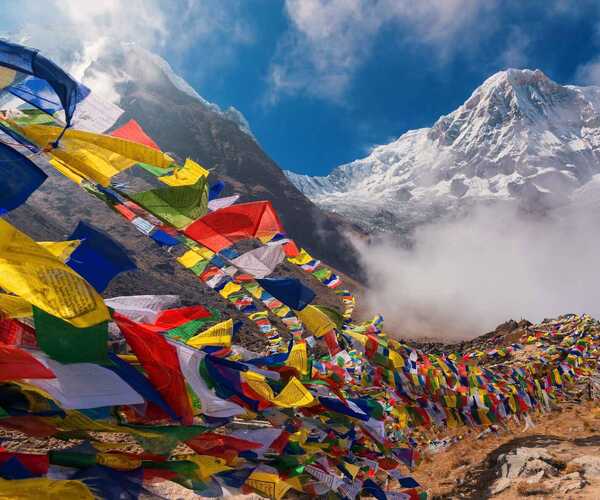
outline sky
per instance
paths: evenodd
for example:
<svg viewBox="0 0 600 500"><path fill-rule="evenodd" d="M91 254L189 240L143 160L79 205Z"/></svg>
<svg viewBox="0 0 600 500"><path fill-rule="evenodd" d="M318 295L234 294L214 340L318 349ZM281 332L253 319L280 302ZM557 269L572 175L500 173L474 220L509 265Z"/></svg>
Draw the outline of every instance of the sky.
<svg viewBox="0 0 600 500"><path fill-rule="evenodd" d="M454 110L490 75L508 67L540 69L560 84L600 84L600 2L584 0L418 0L200 0L99 0L90 3L77 0L0 0L3 11L0 21L0 34L14 38L27 36L27 42L46 53L77 61L95 53L99 42L133 41L159 54L206 99L224 108L234 106L245 115L259 144L282 168L313 175L325 175L338 165L366 156L374 146L390 142L408 130L431 126L438 117Z"/></svg>

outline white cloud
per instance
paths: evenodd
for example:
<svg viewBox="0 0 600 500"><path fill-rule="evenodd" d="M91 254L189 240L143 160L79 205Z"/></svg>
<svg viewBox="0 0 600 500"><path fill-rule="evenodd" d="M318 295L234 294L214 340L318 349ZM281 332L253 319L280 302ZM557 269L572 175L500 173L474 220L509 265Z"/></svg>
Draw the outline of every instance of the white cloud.
<svg viewBox="0 0 600 500"><path fill-rule="evenodd" d="M398 39L410 44L425 45L435 48L435 57L442 59L469 43L490 19L483 15L496 7L496 0L481 2L473 0L351 0L286 0L286 11L292 27L280 42L270 69L271 98L275 100L282 94L304 93L340 100L355 72L370 54L374 42L381 31L391 24L396 31Z"/></svg>
<svg viewBox="0 0 600 500"><path fill-rule="evenodd" d="M600 274L597 264L597 251L600 246L600 224L588 207L561 208L543 219L528 217L513 208L498 206L481 208L464 218L452 221L441 221L418 229L414 236L414 245L408 250L391 241L384 241L371 246L357 244L368 274L371 288L365 295L371 309L383 313L389 330L408 337L435 337L444 339L472 337L491 330L500 323L512 318L518 320L524 317L534 322L569 312L600 314L600 293L597 285Z"/></svg>
<svg viewBox="0 0 600 500"><path fill-rule="evenodd" d="M527 54L527 50L531 42L531 38L523 29L516 27L512 27L508 33L506 47L500 56L499 63L505 68L526 68L529 61Z"/></svg>
<svg viewBox="0 0 600 500"><path fill-rule="evenodd" d="M132 42L141 47L157 53L168 53L171 62L177 64L194 52L194 60L202 58L202 63L197 70L208 74L216 68L232 62L237 48L242 45L253 43L255 37L252 24L241 12L242 3L238 1L223 2L219 0L102 0L92 1L70 0L46 0L42 9L39 0L22 0L6 8L6 16L14 26L10 26L11 38L38 48L81 78L81 72L93 60L101 56L106 49L121 42ZM105 87L109 82L97 81L97 85Z"/></svg>
<svg viewBox="0 0 600 500"><path fill-rule="evenodd" d="M600 86L600 56L599 56L584 64L579 66L576 71L575 80L579 83L586 85L595 85Z"/></svg>

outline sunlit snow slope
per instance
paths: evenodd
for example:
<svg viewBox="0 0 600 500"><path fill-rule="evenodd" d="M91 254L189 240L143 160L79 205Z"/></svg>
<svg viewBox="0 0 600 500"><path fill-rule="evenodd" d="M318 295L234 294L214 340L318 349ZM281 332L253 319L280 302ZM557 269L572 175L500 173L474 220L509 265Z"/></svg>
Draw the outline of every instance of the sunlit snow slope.
<svg viewBox="0 0 600 500"><path fill-rule="evenodd" d="M368 157L335 168L328 176L314 177L285 172L289 179L306 195L320 207L346 216L367 229L401 230L440 215L484 201L496 200L516 202L529 208L552 207L571 202L587 203L599 193L600 174L600 87L559 86L540 71L510 69L493 75L480 86L463 105L448 115L440 117L432 127L407 132L392 143L376 147Z"/></svg>

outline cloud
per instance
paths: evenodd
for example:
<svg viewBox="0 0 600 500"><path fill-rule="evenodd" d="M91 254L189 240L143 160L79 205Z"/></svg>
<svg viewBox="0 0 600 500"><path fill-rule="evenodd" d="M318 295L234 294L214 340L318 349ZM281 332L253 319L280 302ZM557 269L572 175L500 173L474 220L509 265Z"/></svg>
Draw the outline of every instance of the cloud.
<svg viewBox="0 0 600 500"><path fill-rule="evenodd" d="M85 47L103 40L113 43L121 41L133 41L147 48L155 49L165 44L171 33L168 23L168 19L162 4L159 0L103 0L99 2L81 2L77 0L46 0L43 10L37 0L24 0L19 2L11 13L11 18L14 24L11 31L19 37L21 41L40 48L45 52L60 58L73 51L82 52Z"/></svg>
<svg viewBox="0 0 600 500"><path fill-rule="evenodd" d="M537 321L569 312L587 312L596 316L600 315L600 291L598 284L600 277L597 255L600 244L600 223L588 208L563 208L544 219L528 217L514 209L503 205L478 209L465 218L440 222L421 227L415 233L412 247L407 249L388 239L369 246L356 243L372 285L365 297L371 310L383 312L389 331L405 337L433 337L443 339L463 339L484 333L510 318Z"/></svg>
<svg viewBox="0 0 600 500"><path fill-rule="evenodd" d="M215 68L231 62L237 47L254 42L253 26L241 10L243 3L238 1L224 2L220 0L106 0L85 2L78 0L46 0L42 9L38 0L22 0L12 3L8 0L8 5L4 7L5 23L0 22L0 27L9 23L11 38L38 48L78 76L91 61L99 57L109 48L122 42L131 43L160 54L167 54L171 62L177 63L189 58L192 50L194 58L203 59L197 70L208 73ZM96 82L101 86L106 86L107 82Z"/></svg>
<svg viewBox="0 0 600 500"><path fill-rule="evenodd" d="M509 31L507 38L507 43L506 47L500 56L499 61L500 65L505 68L525 68L529 61L527 54L527 51L531 42L530 36L521 28L513 26Z"/></svg>
<svg viewBox="0 0 600 500"><path fill-rule="evenodd" d="M340 101L354 74L369 55L373 45L381 31L388 26L393 26L398 38L404 42L433 47L438 57L444 59L454 50L458 50L481 30L486 18L483 14L496 8L496 1L480 2L473 0L421 0L417 2L410 0L286 0L286 10L290 23L290 29L280 41L269 72L272 101L276 101L281 95L303 93ZM469 38L463 35L469 28Z"/></svg>
<svg viewBox="0 0 600 500"><path fill-rule="evenodd" d="M600 86L600 56L599 56L582 65L578 67L575 74L575 78L576 82L586 85L595 85Z"/></svg>

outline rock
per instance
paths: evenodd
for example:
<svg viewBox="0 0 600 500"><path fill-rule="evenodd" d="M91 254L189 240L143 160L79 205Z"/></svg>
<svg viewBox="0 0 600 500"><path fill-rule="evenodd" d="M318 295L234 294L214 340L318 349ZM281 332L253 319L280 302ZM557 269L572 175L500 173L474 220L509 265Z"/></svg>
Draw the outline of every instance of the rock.
<svg viewBox="0 0 600 500"><path fill-rule="evenodd" d="M572 460L569 464L573 464L581 466L583 475L585 479L595 478L600 477L600 457L591 455L583 455Z"/></svg>
<svg viewBox="0 0 600 500"><path fill-rule="evenodd" d="M554 491L564 494L568 493L575 490L581 489L586 486L587 482L580 476L579 472L572 472L574 473L567 474L563 476L552 479L543 483L546 487Z"/></svg>
<svg viewBox="0 0 600 500"><path fill-rule="evenodd" d="M492 486L490 490L490 491L492 495L496 495L507 489L511 486L512 482L511 480L505 477L503 477L496 481Z"/></svg>
<svg viewBox="0 0 600 500"><path fill-rule="evenodd" d="M522 476L528 477L533 476L535 477L540 476L540 479L544 477L552 477L557 475L557 469L547 462L543 460L538 459L534 459L526 462L520 474Z"/></svg>
<svg viewBox="0 0 600 500"><path fill-rule="evenodd" d="M544 470L540 470L532 475L527 479L526 480L527 482L532 484L534 483L538 483L542 480L544 476Z"/></svg>
<svg viewBox="0 0 600 500"><path fill-rule="evenodd" d="M579 479L575 481L570 481L562 484L559 490L561 493L565 494L575 490L581 489L587 484L586 481L580 478L581 479Z"/></svg>
<svg viewBox="0 0 600 500"><path fill-rule="evenodd" d="M555 475L556 471L548 462L553 460L551 455L547 452L545 448L519 448L513 453L499 456L498 461L501 465L500 476L512 479L520 476L526 471L525 475L529 476L534 474L540 470L547 471L549 475ZM527 463L534 461L534 464L528 468Z"/></svg>

